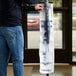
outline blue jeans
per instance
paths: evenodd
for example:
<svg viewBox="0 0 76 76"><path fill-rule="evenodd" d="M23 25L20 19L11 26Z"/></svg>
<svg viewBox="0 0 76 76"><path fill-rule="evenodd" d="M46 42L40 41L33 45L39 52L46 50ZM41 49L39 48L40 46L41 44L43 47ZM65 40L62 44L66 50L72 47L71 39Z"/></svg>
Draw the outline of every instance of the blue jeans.
<svg viewBox="0 0 76 76"><path fill-rule="evenodd" d="M14 72L14 76L25 76L22 74L24 74L23 59L23 53L24 43L22 27L21 26L17 26L15 27L0 27L0 76L7 76L7 68L8 62L10 55L12 55L13 67Z"/></svg>

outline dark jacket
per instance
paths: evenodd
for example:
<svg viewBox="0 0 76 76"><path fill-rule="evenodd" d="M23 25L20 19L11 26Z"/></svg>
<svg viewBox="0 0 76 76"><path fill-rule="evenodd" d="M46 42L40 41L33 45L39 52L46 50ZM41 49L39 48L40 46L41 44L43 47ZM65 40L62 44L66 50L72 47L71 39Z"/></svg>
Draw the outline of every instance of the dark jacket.
<svg viewBox="0 0 76 76"><path fill-rule="evenodd" d="M21 3L24 2L29 4L32 3L37 3L40 1L38 0L0 0L0 26L16 26L21 25L22 14L21 13L22 9L21 11Z"/></svg>

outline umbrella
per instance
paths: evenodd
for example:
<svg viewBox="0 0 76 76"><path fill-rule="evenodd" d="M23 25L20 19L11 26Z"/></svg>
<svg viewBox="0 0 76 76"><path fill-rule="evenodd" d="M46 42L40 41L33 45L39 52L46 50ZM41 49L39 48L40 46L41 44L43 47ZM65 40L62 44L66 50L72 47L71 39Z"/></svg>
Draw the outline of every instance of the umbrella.
<svg viewBox="0 0 76 76"><path fill-rule="evenodd" d="M48 1L49 0L45 0L44 9L44 10L40 12L40 45L39 50L40 64L40 73L47 74L54 72L54 32L53 27L54 29L53 22L53 3L50 4Z"/></svg>

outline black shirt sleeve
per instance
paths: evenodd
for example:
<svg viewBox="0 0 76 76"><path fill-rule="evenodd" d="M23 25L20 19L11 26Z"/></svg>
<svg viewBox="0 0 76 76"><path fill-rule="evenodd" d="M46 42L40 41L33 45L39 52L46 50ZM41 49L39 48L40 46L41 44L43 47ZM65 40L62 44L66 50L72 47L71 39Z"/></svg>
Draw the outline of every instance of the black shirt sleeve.
<svg viewBox="0 0 76 76"><path fill-rule="evenodd" d="M40 0L24 0L22 1L28 4L33 4L40 3L42 1Z"/></svg>

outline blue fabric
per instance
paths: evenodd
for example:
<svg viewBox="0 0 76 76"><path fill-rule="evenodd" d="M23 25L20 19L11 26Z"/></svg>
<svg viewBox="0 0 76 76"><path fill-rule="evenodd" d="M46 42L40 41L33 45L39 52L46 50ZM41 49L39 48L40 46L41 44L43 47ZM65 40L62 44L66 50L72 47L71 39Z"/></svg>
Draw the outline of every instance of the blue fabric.
<svg viewBox="0 0 76 76"><path fill-rule="evenodd" d="M22 28L21 26L17 26L15 27L0 27L0 76L6 76L7 74L7 66L10 55L12 55L13 65L14 72L14 76L25 76L22 74L24 74L23 59L23 52L24 42Z"/></svg>

